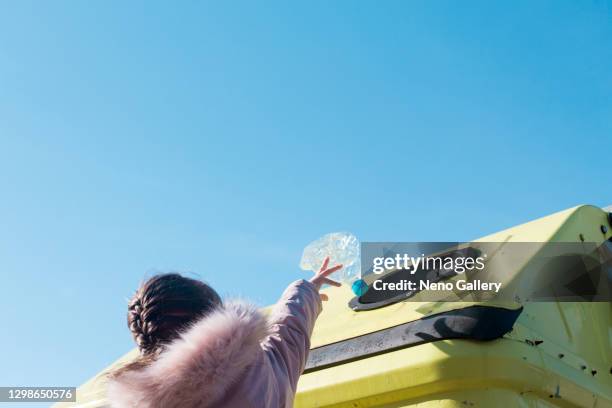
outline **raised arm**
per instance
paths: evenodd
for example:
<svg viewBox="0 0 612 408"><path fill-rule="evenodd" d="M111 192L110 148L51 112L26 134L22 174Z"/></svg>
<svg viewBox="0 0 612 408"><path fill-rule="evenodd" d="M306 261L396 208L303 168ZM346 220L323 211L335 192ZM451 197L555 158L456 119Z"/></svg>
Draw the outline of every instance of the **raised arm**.
<svg viewBox="0 0 612 408"><path fill-rule="evenodd" d="M265 342L265 347L287 375L294 393L299 377L304 369L310 347L310 339L315 322L322 308L321 300L327 300L327 296L319 293L321 286L325 283L340 287L340 283L327 278L330 274L340 269L342 264L328 269L329 258L327 258L318 273L309 280L299 280L289 285L277 303L273 308L269 319L271 326L271 334Z"/></svg>

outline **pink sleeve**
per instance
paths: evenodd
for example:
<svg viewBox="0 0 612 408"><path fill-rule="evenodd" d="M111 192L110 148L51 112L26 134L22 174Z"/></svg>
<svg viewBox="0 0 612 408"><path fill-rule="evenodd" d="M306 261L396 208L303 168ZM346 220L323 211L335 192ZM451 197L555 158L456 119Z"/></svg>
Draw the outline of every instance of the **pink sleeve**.
<svg viewBox="0 0 612 408"><path fill-rule="evenodd" d="M294 393L299 377L304 369L310 347L310 338L316 320L322 308L320 297L316 287L311 283L305 280L299 280L289 285L279 300L273 308L270 316L271 334L264 342L267 350L273 354L273 358L283 367Z"/></svg>

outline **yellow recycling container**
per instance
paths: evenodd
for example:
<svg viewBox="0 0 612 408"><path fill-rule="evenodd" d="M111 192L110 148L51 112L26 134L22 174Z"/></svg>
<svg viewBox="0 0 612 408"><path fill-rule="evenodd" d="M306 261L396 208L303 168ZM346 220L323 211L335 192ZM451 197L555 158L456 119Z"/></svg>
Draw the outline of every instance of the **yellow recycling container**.
<svg viewBox="0 0 612 408"><path fill-rule="evenodd" d="M612 304L608 302L533 302L521 303L398 302L370 310L354 310L348 306L354 295L345 287L326 289L333 292L315 326L310 356L305 372L300 379L295 404L297 408L326 407L435 408L502 407L575 407L612 408ZM612 220L607 212L597 207L584 205L570 209L481 238L481 242L585 242L612 250ZM105 373L135 357L134 350L77 389L77 403L62 403L55 406L105 407ZM472 333L430 336L428 328L466 317L480 323ZM520 265L508 274L520 275Z"/></svg>

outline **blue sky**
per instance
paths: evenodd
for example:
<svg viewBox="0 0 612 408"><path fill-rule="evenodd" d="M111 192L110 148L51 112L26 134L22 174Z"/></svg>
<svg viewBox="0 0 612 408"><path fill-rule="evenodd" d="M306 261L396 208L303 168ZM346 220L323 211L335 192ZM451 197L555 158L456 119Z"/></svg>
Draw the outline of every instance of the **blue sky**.
<svg viewBox="0 0 612 408"><path fill-rule="evenodd" d="M79 385L133 346L125 322L126 301L142 278L156 272L180 271L204 278L225 295L246 296L264 305L273 302L288 282L306 275L297 268L304 245L327 232L347 230L366 241L439 241L468 240L578 204L611 205L609 159L612 148L612 7L610 2L519 1L511 4L483 2L194 2L4 2L0 16L0 302L3 313L1 385Z"/></svg>

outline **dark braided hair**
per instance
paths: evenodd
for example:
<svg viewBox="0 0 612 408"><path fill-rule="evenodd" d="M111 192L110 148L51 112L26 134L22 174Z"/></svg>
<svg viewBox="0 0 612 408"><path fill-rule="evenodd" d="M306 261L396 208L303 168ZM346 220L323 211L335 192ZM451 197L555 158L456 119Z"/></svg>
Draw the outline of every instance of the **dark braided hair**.
<svg viewBox="0 0 612 408"><path fill-rule="evenodd" d="M221 298L211 287L201 281L185 277L175 273L154 276L143 283L133 296L128 305L127 323L129 328L141 354L139 358L107 374L112 378L116 378L127 372L141 369L153 362L168 343L179 337L181 331L214 309L222 304Z"/></svg>
<svg viewBox="0 0 612 408"><path fill-rule="evenodd" d="M144 316L143 309L140 297L136 296L128 303L128 326L139 349L144 355L153 351L153 341L149 330L150 325L146 323L146 317Z"/></svg>
<svg viewBox="0 0 612 408"><path fill-rule="evenodd" d="M222 303L218 294L209 286L201 281L185 277L175 273L154 276L143 283L133 296L128 305L127 323L135 341L143 356L153 355L161 351L165 345L178 337L181 331Z"/></svg>

